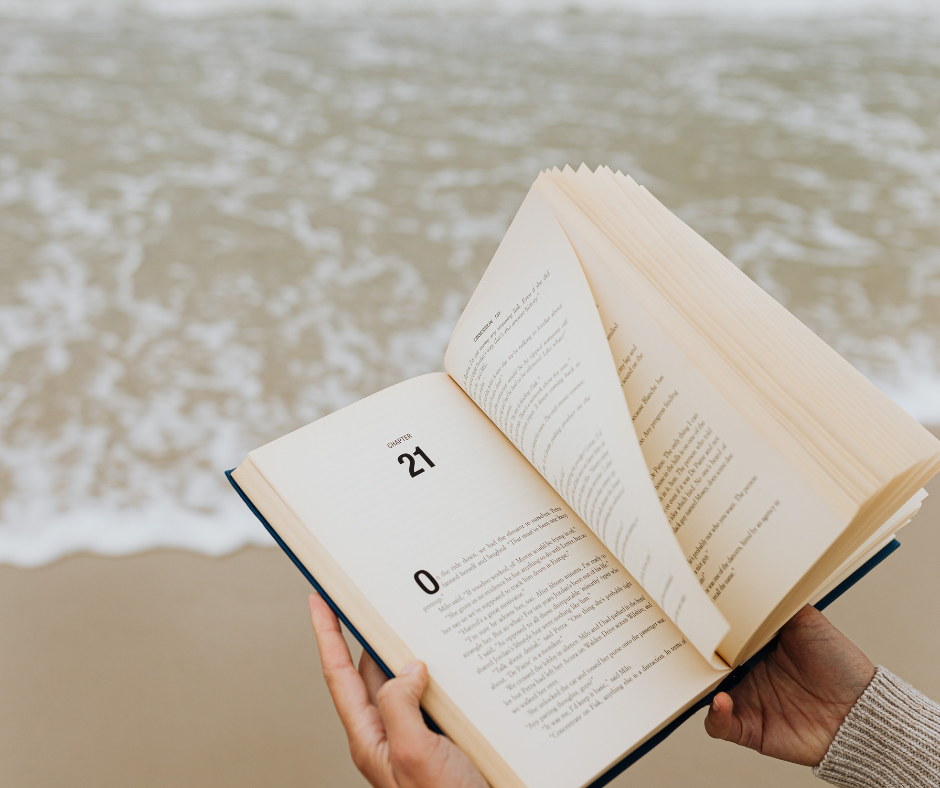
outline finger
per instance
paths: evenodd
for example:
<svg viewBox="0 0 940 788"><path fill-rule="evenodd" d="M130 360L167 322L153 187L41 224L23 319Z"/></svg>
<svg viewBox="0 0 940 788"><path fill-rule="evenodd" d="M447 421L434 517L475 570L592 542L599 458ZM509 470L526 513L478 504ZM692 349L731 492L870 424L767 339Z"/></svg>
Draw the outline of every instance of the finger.
<svg viewBox="0 0 940 788"><path fill-rule="evenodd" d="M350 740L374 719L365 716L371 705L365 683L355 668L346 642L342 635L338 618L319 595L311 594L309 598L311 618L316 635L323 673L332 698Z"/></svg>
<svg viewBox="0 0 940 788"><path fill-rule="evenodd" d="M426 687L428 677L426 667L421 662L408 664L398 677L385 683L378 693L378 705L385 727L389 745L390 759L396 774L413 779L425 767L438 742L438 737L428 729L421 714L420 699Z"/></svg>
<svg viewBox="0 0 940 788"><path fill-rule="evenodd" d="M734 704L731 696L723 692L716 694L709 708L705 721L705 729L710 737L735 743L739 743L741 735L741 723L734 714Z"/></svg>
<svg viewBox="0 0 940 788"><path fill-rule="evenodd" d="M370 702L376 704L377 693L381 687L388 679L385 673L367 651L363 650L359 665L359 672L365 684Z"/></svg>
<svg viewBox="0 0 940 788"><path fill-rule="evenodd" d="M320 653L323 672L332 698L346 732L352 757L356 766L373 786L381 788L395 785L384 751L385 731L378 709L370 703L365 683L355 668L336 616L321 597L311 594L309 598L310 611Z"/></svg>

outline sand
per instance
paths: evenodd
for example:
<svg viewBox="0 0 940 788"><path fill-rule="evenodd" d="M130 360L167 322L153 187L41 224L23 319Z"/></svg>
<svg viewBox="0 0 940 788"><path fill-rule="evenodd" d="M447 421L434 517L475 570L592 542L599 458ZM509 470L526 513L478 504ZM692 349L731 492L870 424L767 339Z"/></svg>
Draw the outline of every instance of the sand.
<svg viewBox="0 0 940 788"><path fill-rule="evenodd" d="M291 786L366 786L350 762L343 734L322 681L306 608L307 582L277 549L250 548L220 560L180 552L160 551L116 559L80 555L34 571L0 566L0 785L6 787L105 788ZM940 625L937 602L940 597L940 479L936 479L922 513L901 536L902 548L827 612L830 618L876 662L885 665L931 696L940 699ZM614 782L615 786L782 786L819 785L808 769L768 759L705 736L700 715Z"/></svg>

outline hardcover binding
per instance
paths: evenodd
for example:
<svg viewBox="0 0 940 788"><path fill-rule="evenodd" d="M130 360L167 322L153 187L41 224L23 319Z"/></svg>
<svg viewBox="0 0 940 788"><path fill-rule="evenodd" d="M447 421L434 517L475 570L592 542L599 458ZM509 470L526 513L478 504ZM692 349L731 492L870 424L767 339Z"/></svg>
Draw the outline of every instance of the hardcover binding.
<svg viewBox="0 0 940 788"><path fill-rule="evenodd" d="M663 741L699 710L709 706L715 694L730 691L746 676L748 672L776 647L777 640L776 636L756 654L733 670L715 690L631 752L590 784L586 788L602 788ZM293 552L238 485L230 470L224 473L233 487L248 507L292 561L356 639L390 679L395 676L370 645ZM814 605L821 612L901 546L898 539L894 539ZM424 713L426 721L432 729L440 733L444 732Z"/></svg>

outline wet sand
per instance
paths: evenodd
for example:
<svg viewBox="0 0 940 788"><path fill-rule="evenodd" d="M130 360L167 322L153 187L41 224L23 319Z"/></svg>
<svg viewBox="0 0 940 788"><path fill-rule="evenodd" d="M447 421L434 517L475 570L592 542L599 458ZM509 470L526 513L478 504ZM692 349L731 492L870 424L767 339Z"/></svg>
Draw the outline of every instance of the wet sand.
<svg viewBox="0 0 940 788"><path fill-rule="evenodd" d="M306 611L307 582L277 549L249 548L221 560L181 552L157 551L118 560L80 555L34 571L0 567L0 785L15 788L55 786L109 788L172 786L365 787L350 761L342 731L326 692ZM912 525L901 534L902 549L828 610L829 617L877 663L884 664L933 697L940 697L940 620L936 600L940 598L940 478L927 487L933 493ZM614 782L614 786L786 786L819 785L808 769L766 759L736 747L707 739L699 716Z"/></svg>

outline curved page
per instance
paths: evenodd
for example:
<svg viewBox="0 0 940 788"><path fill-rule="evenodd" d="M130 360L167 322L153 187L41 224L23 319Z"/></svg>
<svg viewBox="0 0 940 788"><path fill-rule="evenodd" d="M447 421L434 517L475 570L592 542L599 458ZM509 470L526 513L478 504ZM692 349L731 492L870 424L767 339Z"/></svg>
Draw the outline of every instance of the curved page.
<svg viewBox="0 0 940 788"><path fill-rule="evenodd" d="M573 227L565 229L579 257L598 304L633 423L655 489L670 524L699 583L733 627L717 650L730 665L740 660L744 646L780 602L840 534L843 525L825 503L746 421L737 414L686 356L676 348L623 283Z"/></svg>
<svg viewBox="0 0 940 788"><path fill-rule="evenodd" d="M706 657L719 665L715 652L729 626L697 582L661 508L635 434L594 300L578 259L546 200L532 189L523 204L458 325L444 358L447 371L625 566L690 641Z"/></svg>

